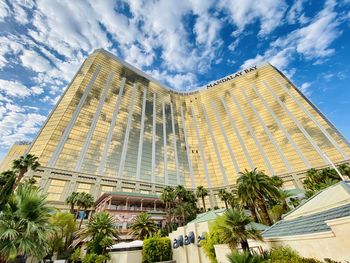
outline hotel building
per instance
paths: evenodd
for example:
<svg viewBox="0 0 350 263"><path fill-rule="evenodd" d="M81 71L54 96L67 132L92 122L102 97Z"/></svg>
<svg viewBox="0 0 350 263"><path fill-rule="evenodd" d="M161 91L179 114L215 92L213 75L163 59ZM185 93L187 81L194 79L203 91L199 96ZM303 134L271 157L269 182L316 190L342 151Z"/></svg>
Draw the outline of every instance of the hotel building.
<svg viewBox="0 0 350 263"><path fill-rule="evenodd" d="M284 179L286 188L302 188L302 178L308 169L329 166L325 152L334 163L349 162L350 144L316 107L277 69L268 63L246 69L191 91L176 91L166 87L144 73L104 50L98 49L86 59L63 94L35 139L29 147L27 152L37 155L42 166L33 175L52 201L60 206L72 191L84 191L93 194L96 199L106 192L118 191L151 194L160 193L165 185L182 185L191 190L201 185L211 190L206 202L211 206L222 205L216 196L218 189L234 187L240 172L257 168L270 175L277 175Z"/></svg>

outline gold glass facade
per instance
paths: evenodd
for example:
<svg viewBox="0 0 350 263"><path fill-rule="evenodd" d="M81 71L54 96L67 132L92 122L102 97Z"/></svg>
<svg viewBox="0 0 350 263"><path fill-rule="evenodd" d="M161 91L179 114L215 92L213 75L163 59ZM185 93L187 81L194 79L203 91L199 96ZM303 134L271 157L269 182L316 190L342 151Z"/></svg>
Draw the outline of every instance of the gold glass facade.
<svg viewBox="0 0 350 263"><path fill-rule="evenodd" d="M195 91L181 93L170 90L148 76L103 50L97 50L87 58L63 95L30 148L30 153L37 155L42 165L50 169L58 169L92 177L92 182L79 182L76 190L89 192L93 191L94 180L124 179L130 181L141 182L138 191L149 191L148 187L142 190L142 182L158 185L184 185L189 188L194 188L200 185L213 189L234 185L240 171L257 167L270 175L293 176L312 167L320 167L328 165L324 152L336 163L349 160L350 150L348 142L324 116L295 87L285 76L269 64L251 68L211 83ZM125 184L119 189L129 190L134 188ZM101 192L112 189L110 185L103 188ZM70 187L66 192L73 191Z"/></svg>
<svg viewBox="0 0 350 263"><path fill-rule="evenodd" d="M3 160L1 161L0 168L0 172L2 172L13 169L12 168L12 164L14 160L25 154L28 149L28 147L30 144L30 142L23 141L19 141L19 142L14 143L7 153Z"/></svg>

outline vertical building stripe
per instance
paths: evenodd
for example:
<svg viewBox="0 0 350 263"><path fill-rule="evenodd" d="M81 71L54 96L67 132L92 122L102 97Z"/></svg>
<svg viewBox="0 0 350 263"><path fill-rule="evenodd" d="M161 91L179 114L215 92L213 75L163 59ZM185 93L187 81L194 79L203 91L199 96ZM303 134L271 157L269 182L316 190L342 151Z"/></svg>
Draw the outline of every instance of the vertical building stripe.
<svg viewBox="0 0 350 263"><path fill-rule="evenodd" d="M155 160L156 142L156 93L153 93L153 115L152 132L152 173L151 182L154 183L155 183Z"/></svg>
<svg viewBox="0 0 350 263"><path fill-rule="evenodd" d="M273 90L266 81L263 81L263 82L265 86L269 91L270 93L289 116L297 126L310 143L317 152L326 165L328 162L324 156L322 152L318 146L304 128L296 118L287 108L284 104L275 93Z"/></svg>
<svg viewBox="0 0 350 263"><path fill-rule="evenodd" d="M217 111L216 106L214 101L212 101L212 107L213 109L218 123L222 134L223 134L226 146L229 152L231 159L236 171L237 176L238 175L240 171L238 164L235 158L231 147L225 130L222 124L221 118L220 117Z"/></svg>
<svg viewBox="0 0 350 263"><path fill-rule="evenodd" d="M141 121L140 135L138 151L137 163L136 176L136 180L139 180L140 178L141 166L142 153L143 147L144 127L145 113L146 104L147 92L147 88L144 89L143 98L142 110Z"/></svg>
<svg viewBox="0 0 350 263"><path fill-rule="evenodd" d="M256 168L253 163L246 147L241 137L238 129L232 116L230 111L228 109L226 105L225 101L221 96L221 100L226 112L228 115L231 125L234 129L240 144L243 150L249 165L250 165L251 170L252 169Z"/></svg>
<svg viewBox="0 0 350 263"><path fill-rule="evenodd" d="M228 184L228 179L226 174L225 169L222 163L222 160L221 155L216 142L215 137L212 132L213 130L204 105L202 102L202 109L208 128L212 143L213 143L214 148L219 165L221 173L223 177L223 180L226 187Z"/></svg>
<svg viewBox="0 0 350 263"><path fill-rule="evenodd" d="M177 184L180 185L181 181L180 181L179 164L177 150L177 144L176 133L174 119L174 114L173 105L170 101L171 118L172 124L173 142L174 149L175 161L176 168Z"/></svg>
<svg viewBox="0 0 350 263"><path fill-rule="evenodd" d="M312 167L310 163L307 159L302 152L302 151L292 138L291 136L285 127L278 118L271 108L267 103L255 86L254 84L251 84L252 87L257 96L261 99L260 100L273 118L275 122L283 132L286 137L291 144L294 149L300 158L308 168L311 168Z"/></svg>
<svg viewBox="0 0 350 263"><path fill-rule="evenodd" d="M349 159L349 157L339 145L327 131L314 117L310 112L289 90L286 86L286 85L281 82L280 80L275 77L273 77L278 84L282 87L284 91L288 93L288 94L297 104L303 111L316 125L322 132L330 142L338 151L343 157L345 161Z"/></svg>
<svg viewBox="0 0 350 263"><path fill-rule="evenodd" d="M112 118L108 133L106 140L104 149L100 163L99 168L99 172L98 170L99 175L102 175L104 170L107 158L108 151L110 147L111 142L113 133L113 131L115 127L116 122L120 107L122 98L123 92L125 86L126 78L124 77L121 82L121 84L118 96Z"/></svg>
<svg viewBox="0 0 350 263"><path fill-rule="evenodd" d="M265 133L268 137L274 146L279 155L281 159L284 163L288 171L288 172L292 172L293 169L292 169L291 165L286 158L283 153L281 149L278 145L274 137L271 133L270 131L265 124L260 115L256 109L253 105L250 99L244 90L244 89L241 88L241 92L242 92L245 98L248 103L250 108L255 114L259 122L259 123L263 128Z"/></svg>
<svg viewBox="0 0 350 263"><path fill-rule="evenodd" d="M184 116L183 109L182 105L180 108L181 118L183 129L185 139L185 143L186 149L187 157L189 168L191 183L193 190L196 186L195 185L194 179L194 175L192 163L190 154L190 150L188 141L187 132Z"/></svg>
<svg viewBox="0 0 350 263"><path fill-rule="evenodd" d="M88 149L94 132L97 124L97 122L100 116L101 111L106 99L114 73L112 72L111 71L108 78L104 88L96 111L89 130L86 138L79 158L76 167L76 171L80 172L81 168L83 162Z"/></svg>
<svg viewBox="0 0 350 263"><path fill-rule="evenodd" d="M235 97L230 93L231 97L235 104L238 110L238 111L242 118L245 124L248 129L250 134L254 141L260 153L263 158L265 163L269 170L270 174L275 174L274 170L268 158L259 141L256 137L255 133L244 113L241 108Z"/></svg>
<svg viewBox="0 0 350 263"><path fill-rule="evenodd" d="M210 188L212 187L208 171L208 169L207 165L203 148L198 127L197 119L195 114L193 106L191 106L192 115L196 133L199 147L201 159L202 159L202 162L204 169L206 179L208 188Z"/></svg>
<svg viewBox="0 0 350 263"><path fill-rule="evenodd" d="M128 149L128 143L131 125L134 108L135 102L135 97L137 89L137 85L138 84L134 83L132 93L131 99L130 101L131 103L129 107L129 111L127 125L125 132L125 136L123 145L121 158L119 167L118 176L119 177L121 177L124 170L126 154Z"/></svg>
<svg viewBox="0 0 350 263"><path fill-rule="evenodd" d="M95 81L101 69L101 65L99 65L95 71L93 75L78 104L74 112L70 121L65 129L60 141L55 150L49 162L48 161L48 166L51 167L55 166L56 163L58 158L71 131L76 121L89 93L92 88Z"/></svg>
<svg viewBox="0 0 350 263"><path fill-rule="evenodd" d="M165 103L163 100L162 105L162 112L163 130L163 143L164 161L164 173L165 185L167 185L169 184L168 179L168 175L167 158L167 142L166 125L166 116L165 107Z"/></svg>

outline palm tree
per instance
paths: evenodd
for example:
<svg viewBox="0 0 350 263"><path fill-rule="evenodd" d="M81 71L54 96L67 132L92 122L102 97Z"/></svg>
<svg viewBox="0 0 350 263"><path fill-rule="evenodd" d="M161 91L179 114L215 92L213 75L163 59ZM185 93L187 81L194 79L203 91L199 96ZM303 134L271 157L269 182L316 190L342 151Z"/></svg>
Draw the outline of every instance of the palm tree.
<svg viewBox="0 0 350 263"><path fill-rule="evenodd" d="M161 201L165 204L165 207L167 211L167 226L170 227L172 216L171 212L172 210L172 206L174 202L175 198L175 195L174 188L170 187L171 186L166 186L163 190L161 195L160 196Z"/></svg>
<svg viewBox="0 0 350 263"><path fill-rule="evenodd" d="M40 165L40 163L38 161L38 157L34 156L36 155L29 154L27 154L20 157L20 158L13 161L13 169L16 171L18 171L18 175L16 181L14 185L14 190L23 177L28 170L29 169L33 170L34 172Z"/></svg>
<svg viewBox="0 0 350 263"><path fill-rule="evenodd" d="M257 230L253 228L247 226L253 221L250 217L245 215L245 214L242 210L232 209L228 209L218 220L218 224L217 226L221 234L222 240L223 242L228 244L231 249L235 249L240 243L243 250L249 252L249 245L247 240L250 239L258 240L262 240L261 236Z"/></svg>
<svg viewBox="0 0 350 263"><path fill-rule="evenodd" d="M246 171L240 174L240 178L238 178L237 183L238 187L237 192L238 196L242 203L259 208L263 222L268 225L272 225L272 220L270 219L265 201L265 199L279 199L280 195L279 189L273 184L270 177L269 177L261 171L258 171L256 168L252 171L244 170Z"/></svg>
<svg viewBox="0 0 350 263"><path fill-rule="evenodd" d="M228 192L224 189L220 189L218 193L218 198L219 196L220 200L224 202L225 204L226 209L228 209L228 202L230 199L230 193Z"/></svg>
<svg viewBox="0 0 350 263"><path fill-rule="evenodd" d="M74 208L78 201L78 198L77 198L79 194L78 192L73 192L66 198L65 203L68 205L70 205L70 213L73 214L74 214Z"/></svg>
<svg viewBox="0 0 350 263"><path fill-rule="evenodd" d="M48 237L52 231L52 227L49 220L52 213L53 209L47 206L46 195L43 195L37 188L30 184L24 183L25 184L20 184L15 192L9 200L4 210L0 215L0 252L2 256L8 260L12 260L19 256L33 256L39 259L46 255L49 249L48 242Z"/></svg>
<svg viewBox="0 0 350 263"><path fill-rule="evenodd" d="M78 204L79 208L83 208L83 214L80 221L79 228L80 229L85 216L87 213L88 208L92 207L94 204L94 200L92 195L88 193L82 192L80 193L78 193L77 197L76 195L77 201L77 206ZM78 214L79 216L79 213Z"/></svg>
<svg viewBox="0 0 350 263"><path fill-rule="evenodd" d="M16 174L13 171L9 170L2 173L1 172L0 179L0 211L3 211L13 191L13 186L15 182L16 178Z"/></svg>
<svg viewBox="0 0 350 263"><path fill-rule="evenodd" d="M187 195L187 191L184 186L180 185L178 185L177 187L176 185L175 192L176 198L181 202L185 200Z"/></svg>
<svg viewBox="0 0 350 263"><path fill-rule="evenodd" d="M116 220L113 216L106 212L101 212L93 215L90 219L86 226L82 229L77 231L78 238L74 241L72 246L76 246L82 243L87 243L87 247L90 253L98 255L106 255L107 253L106 249L111 246L112 246L115 239L118 239L119 235L116 226Z"/></svg>
<svg viewBox="0 0 350 263"><path fill-rule="evenodd" d="M283 179L280 177L275 175L271 177L271 180L274 186L278 188L282 188L283 184Z"/></svg>
<svg viewBox="0 0 350 263"><path fill-rule="evenodd" d="M54 252L57 252L58 256L64 256L65 254L69 254L70 246L73 240L73 234L76 230L76 223L74 219L74 215L70 213L64 212L57 212L51 216L50 221L54 227L54 232L50 236L49 241L51 252L50 250L50 255L53 255Z"/></svg>
<svg viewBox="0 0 350 263"><path fill-rule="evenodd" d="M196 196L197 198L201 198L202 199L203 209L204 207L204 212L206 212L205 200L204 199L207 195L208 197L208 190L202 186L198 186L196 190Z"/></svg>
<svg viewBox="0 0 350 263"><path fill-rule="evenodd" d="M130 228L131 228L131 232L133 236L137 239L143 240L151 236L158 231L158 229L153 219L152 220L149 214L144 212L138 215L133 222Z"/></svg>

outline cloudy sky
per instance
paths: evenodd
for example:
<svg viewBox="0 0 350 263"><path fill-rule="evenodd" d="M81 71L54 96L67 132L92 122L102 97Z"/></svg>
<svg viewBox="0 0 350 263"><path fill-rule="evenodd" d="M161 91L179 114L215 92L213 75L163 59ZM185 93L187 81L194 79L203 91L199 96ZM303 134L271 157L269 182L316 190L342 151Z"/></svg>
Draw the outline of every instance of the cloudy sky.
<svg viewBox="0 0 350 263"><path fill-rule="evenodd" d="M0 160L12 143L18 140L29 140L33 138L82 62L95 48L106 49L174 89L189 90L253 64L268 61L281 70L307 95L346 136L350 139L350 46L350 0L331 1L277 0L167 0L157 1L145 0L123 1L105 0L101 1L87 0L0 0Z"/></svg>

